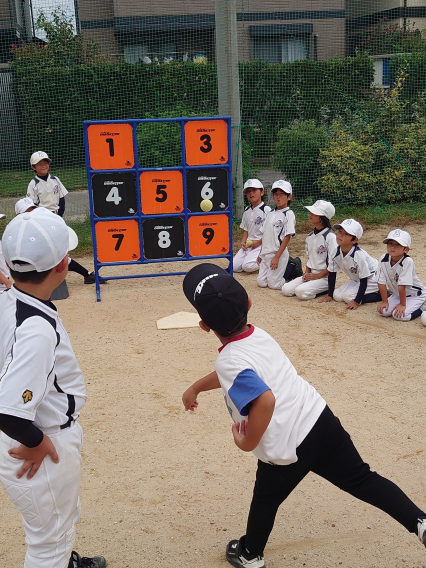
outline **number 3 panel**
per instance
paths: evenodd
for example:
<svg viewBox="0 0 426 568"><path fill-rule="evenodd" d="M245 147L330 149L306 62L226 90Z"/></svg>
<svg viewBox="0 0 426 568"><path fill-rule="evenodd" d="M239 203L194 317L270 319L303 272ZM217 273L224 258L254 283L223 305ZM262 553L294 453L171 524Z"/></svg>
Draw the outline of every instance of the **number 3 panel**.
<svg viewBox="0 0 426 568"><path fill-rule="evenodd" d="M148 260L178 258L185 256L184 223L183 218L177 217L161 217L157 218L148 218L144 220L142 227L143 237L144 257Z"/></svg>
<svg viewBox="0 0 426 568"><path fill-rule="evenodd" d="M122 262L130 262L139 260L140 256L140 244L138 222L135 220L123 220L119 221L113 221L97 222L95 228L97 251L98 260L103 263Z"/></svg>
<svg viewBox="0 0 426 568"><path fill-rule="evenodd" d="M223 164L228 162L227 122L221 119L216 120L194 121L189 121L184 125L185 137L186 161L189 166Z"/></svg>
<svg viewBox="0 0 426 568"><path fill-rule="evenodd" d="M193 216L188 219L189 253L193 256L226 255L229 251L229 220L228 215L218 215L211 215Z"/></svg>

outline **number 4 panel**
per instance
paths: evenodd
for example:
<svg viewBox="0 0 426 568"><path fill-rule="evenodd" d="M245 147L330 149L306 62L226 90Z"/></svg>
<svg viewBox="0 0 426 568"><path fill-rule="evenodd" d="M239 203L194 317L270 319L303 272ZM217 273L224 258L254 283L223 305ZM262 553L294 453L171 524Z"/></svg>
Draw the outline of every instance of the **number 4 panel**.
<svg viewBox="0 0 426 568"><path fill-rule="evenodd" d="M117 217L130 216L136 214L137 210L136 179L132 173L128 172L122 173L98 174L92 175L92 189L94 214L98 217Z"/></svg>
<svg viewBox="0 0 426 568"><path fill-rule="evenodd" d="M188 219L189 252L191 256L226 255L229 251L229 219L228 215L223 215L218 214L214 215L193 216Z"/></svg>

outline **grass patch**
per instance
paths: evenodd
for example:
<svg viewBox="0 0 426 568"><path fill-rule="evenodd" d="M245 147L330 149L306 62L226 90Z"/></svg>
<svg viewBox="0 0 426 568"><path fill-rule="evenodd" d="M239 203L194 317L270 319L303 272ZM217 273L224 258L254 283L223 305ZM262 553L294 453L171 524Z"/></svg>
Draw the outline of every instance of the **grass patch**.
<svg viewBox="0 0 426 568"><path fill-rule="evenodd" d="M93 254L92 234L91 229L90 219L88 216L84 222L73 223L69 223L69 226L74 229L78 236L79 242L77 247L75 250L71 251L71 255L73 258L90 254Z"/></svg>
<svg viewBox="0 0 426 568"><path fill-rule="evenodd" d="M0 197L15 197L19 198L26 195L28 185L30 181L34 176L33 170L29 166L27 170L22 169L16 170L2 170L0 173ZM86 167L61 168L52 166L51 173L59 178L68 191L87 190L87 182Z"/></svg>

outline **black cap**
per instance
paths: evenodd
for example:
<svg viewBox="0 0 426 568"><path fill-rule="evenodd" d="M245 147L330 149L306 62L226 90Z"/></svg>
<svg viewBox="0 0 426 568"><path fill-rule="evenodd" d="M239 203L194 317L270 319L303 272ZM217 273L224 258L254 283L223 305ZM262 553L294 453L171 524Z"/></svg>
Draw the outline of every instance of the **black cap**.
<svg viewBox="0 0 426 568"><path fill-rule="evenodd" d="M210 263L203 263L192 268L186 275L183 282L183 290L186 297L196 309L202 321L209 327L220 335L227 336L238 330L241 322L247 315L248 309L248 295L243 286L221 267Z"/></svg>

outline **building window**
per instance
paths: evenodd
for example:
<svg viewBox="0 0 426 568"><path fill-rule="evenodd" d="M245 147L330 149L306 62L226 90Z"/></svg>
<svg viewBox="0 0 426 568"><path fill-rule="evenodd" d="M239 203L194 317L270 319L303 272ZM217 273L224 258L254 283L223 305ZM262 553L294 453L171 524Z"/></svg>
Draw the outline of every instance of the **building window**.
<svg viewBox="0 0 426 568"><path fill-rule="evenodd" d="M312 24L285 24L279 25L250 26L251 48L251 57L272 63L284 63L311 58Z"/></svg>

